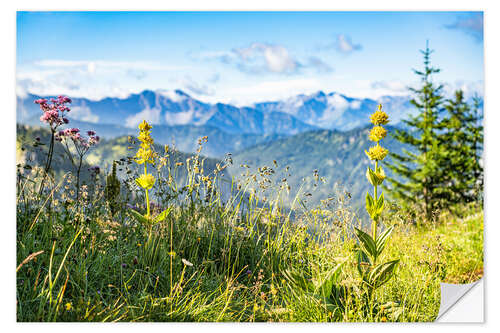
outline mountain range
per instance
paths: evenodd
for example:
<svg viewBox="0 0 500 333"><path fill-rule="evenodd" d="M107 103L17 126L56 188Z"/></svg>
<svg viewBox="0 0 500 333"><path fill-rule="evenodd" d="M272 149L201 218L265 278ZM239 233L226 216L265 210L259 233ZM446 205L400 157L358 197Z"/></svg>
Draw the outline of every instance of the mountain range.
<svg viewBox="0 0 500 333"><path fill-rule="evenodd" d="M309 131L323 129L346 131L367 125L369 121L369 116L377 107L378 103L383 103L384 109L391 117L391 124L396 125L413 110L407 97L385 96L378 100L353 98L334 92L326 94L322 91L309 95L298 95L285 100L264 102L242 107L220 103L211 104L200 101L180 90L170 91L161 90L155 91L145 90L138 94L132 94L125 98L114 98L110 97L95 101L84 98L72 98L69 126L81 128L83 130L93 129L102 137L110 139L124 135L133 135L136 131L138 123L145 119L153 125L153 133L158 143L171 144L174 140L177 149L191 153L197 149L197 138L204 136L210 137L205 152L208 156L219 157L228 152L235 152L258 144ZM17 97L17 123L39 125L40 110L33 101L43 96L29 94Z"/></svg>

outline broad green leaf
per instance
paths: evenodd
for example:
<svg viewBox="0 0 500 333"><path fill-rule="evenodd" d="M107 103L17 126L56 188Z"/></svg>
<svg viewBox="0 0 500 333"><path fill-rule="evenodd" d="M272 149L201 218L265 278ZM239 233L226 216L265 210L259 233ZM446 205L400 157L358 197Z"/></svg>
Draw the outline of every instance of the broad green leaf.
<svg viewBox="0 0 500 333"><path fill-rule="evenodd" d="M391 227L384 231L378 238L377 236L376 244L376 248L379 255L380 255L384 248L390 235L394 229L394 226L391 226Z"/></svg>
<svg viewBox="0 0 500 333"><path fill-rule="evenodd" d="M360 275L365 282L368 283L367 277L369 269L371 265L371 262L366 253L361 250L358 250L356 255L357 261L357 268Z"/></svg>
<svg viewBox="0 0 500 333"><path fill-rule="evenodd" d="M374 186L376 185L376 181L374 177L374 174L370 167L368 167L366 173L366 177L372 186Z"/></svg>
<svg viewBox="0 0 500 333"><path fill-rule="evenodd" d="M376 245L374 241L371 236L361 230L355 227L355 231L357 236L360 241L361 246L363 250L364 250L375 260L377 256L376 247Z"/></svg>
<svg viewBox="0 0 500 333"><path fill-rule="evenodd" d="M399 259L391 261L375 266L374 268L370 273L368 279L371 285L374 289L378 288L387 282L393 275L395 269L399 263Z"/></svg>
<svg viewBox="0 0 500 333"><path fill-rule="evenodd" d="M163 221L169 214L172 208L173 207L169 207L169 208L163 211L154 218L154 223L157 223Z"/></svg>
<svg viewBox="0 0 500 333"><path fill-rule="evenodd" d="M367 193L366 196L366 209L370 216L372 214L374 210L374 200L370 193Z"/></svg>
<svg viewBox="0 0 500 333"><path fill-rule="evenodd" d="M144 216L138 212L132 209L129 210L129 211L134 218L139 222L143 224L149 224L149 220Z"/></svg>
<svg viewBox="0 0 500 333"><path fill-rule="evenodd" d="M322 297L327 298L331 297L332 289L336 283L339 275L340 274L343 263L340 263L332 269L327 272L321 277L319 282L317 286L316 287L315 293L319 293Z"/></svg>
<svg viewBox="0 0 500 333"><path fill-rule="evenodd" d="M377 200L377 205L376 203L377 210L382 209L383 209L384 203L384 194L382 193Z"/></svg>

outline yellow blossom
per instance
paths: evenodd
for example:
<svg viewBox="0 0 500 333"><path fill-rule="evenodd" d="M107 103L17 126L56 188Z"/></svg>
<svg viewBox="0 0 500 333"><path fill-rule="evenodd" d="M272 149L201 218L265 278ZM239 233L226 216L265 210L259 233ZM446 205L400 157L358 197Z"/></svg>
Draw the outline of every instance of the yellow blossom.
<svg viewBox="0 0 500 333"><path fill-rule="evenodd" d="M67 311L70 311L72 308L72 304L69 302L65 304L65 307Z"/></svg>
<svg viewBox="0 0 500 333"><path fill-rule="evenodd" d="M152 188L155 182L155 179L153 175L151 174L143 174L138 178L136 179L136 183L144 189L148 190Z"/></svg>
<svg viewBox="0 0 500 333"><path fill-rule="evenodd" d="M387 131L386 129L381 126L376 126L372 128L369 135L369 139L372 141L377 142L386 137Z"/></svg>
<svg viewBox="0 0 500 333"><path fill-rule="evenodd" d="M142 131L147 131L151 130L152 127L144 120L139 124L139 129Z"/></svg>
<svg viewBox="0 0 500 333"><path fill-rule="evenodd" d="M375 145L377 146L370 147L368 152L365 150L366 155L372 160L383 160L386 156L388 154L388 150L384 148L379 145Z"/></svg>
<svg viewBox="0 0 500 333"><path fill-rule="evenodd" d="M154 142L154 141L148 132L141 131L141 132L138 137L139 140L146 146L152 145Z"/></svg>
<svg viewBox="0 0 500 333"><path fill-rule="evenodd" d="M139 164L148 163L152 164L154 163L154 159L156 155L151 149L147 148L146 149L141 147L137 152L135 156L136 162Z"/></svg>
<svg viewBox="0 0 500 333"><path fill-rule="evenodd" d="M382 106L381 103L378 107L378 110L370 116L370 118L371 122L375 125L384 125L388 123L389 122L389 118L387 114L383 111L382 110Z"/></svg>

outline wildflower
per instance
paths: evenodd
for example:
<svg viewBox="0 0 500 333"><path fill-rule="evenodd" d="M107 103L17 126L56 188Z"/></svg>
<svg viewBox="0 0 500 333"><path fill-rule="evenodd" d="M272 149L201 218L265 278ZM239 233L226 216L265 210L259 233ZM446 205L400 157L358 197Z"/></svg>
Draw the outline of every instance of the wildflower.
<svg viewBox="0 0 500 333"><path fill-rule="evenodd" d="M372 141L377 142L386 137L387 131L386 129L381 126L376 126L372 128L369 135L369 139Z"/></svg>
<svg viewBox="0 0 500 333"><path fill-rule="evenodd" d="M138 178L136 179L136 183L144 189L148 190L152 188L155 182L155 179L153 175L151 174L143 174Z"/></svg>
<svg viewBox="0 0 500 333"><path fill-rule="evenodd" d="M372 160L376 160L379 161L384 159L388 153L388 150L384 148L379 145L375 145L377 146L370 147L368 152L365 150L366 155Z"/></svg>
<svg viewBox="0 0 500 333"><path fill-rule="evenodd" d="M33 102L39 105L40 109L43 113L41 117L40 116L40 121L44 122L50 125L51 129L54 131L60 125L69 123L69 120L64 116L64 112L69 112L70 108L65 104L71 103L71 99L64 96L60 96L56 99L52 98L50 102L46 99L38 99Z"/></svg>
<svg viewBox="0 0 500 333"><path fill-rule="evenodd" d="M382 322L386 322L387 320L387 319L384 315L381 319Z"/></svg>
<svg viewBox="0 0 500 333"><path fill-rule="evenodd" d="M140 132L141 131L148 131L152 129L152 128L144 119L139 125Z"/></svg>
<svg viewBox="0 0 500 333"><path fill-rule="evenodd" d="M192 267L190 266L193 266L193 264L187 260L183 258L181 260L184 265Z"/></svg>
<svg viewBox="0 0 500 333"><path fill-rule="evenodd" d="M71 311L72 307L72 304L69 302L68 301L65 305L65 307L67 311Z"/></svg>
<svg viewBox="0 0 500 333"><path fill-rule="evenodd" d="M141 146L136 154L135 159L136 159L136 163L140 164L149 163L153 164L154 162L155 153L149 147L142 147L142 144Z"/></svg>
<svg viewBox="0 0 500 333"><path fill-rule="evenodd" d="M378 107L378 110L370 116L370 118L371 122L375 125L384 125L388 123L389 121L388 116L383 110L382 112L382 107L381 103Z"/></svg>

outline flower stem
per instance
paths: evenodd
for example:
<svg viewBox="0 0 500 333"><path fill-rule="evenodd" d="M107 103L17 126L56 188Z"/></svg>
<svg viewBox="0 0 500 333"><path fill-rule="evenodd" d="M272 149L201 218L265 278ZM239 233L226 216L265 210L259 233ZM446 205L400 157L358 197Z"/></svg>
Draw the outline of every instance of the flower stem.
<svg viewBox="0 0 500 333"><path fill-rule="evenodd" d="M44 170L44 175L42 180L40 184L39 193L40 194L42 193L44 185L46 178L51 166L53 151L54 146L55 130L51 128L51 138L46 164Z"/></svg>
<svg viewBox="0 0 500 333"><path fill-rule="evenodd" d="M377 221L374 219L372 223L372 236L374 241L376 241L377 235ZM377 202L378 200L377 186L375 183L374 188L374 201ZM377 172L378 166L378 160L376 160L375 163L375 172Z"/></svg>
<svg viewBox="0 0 500 333"><path fill-rule="evenodd" d="M150 204L148 190L149 189L145 189L146 202L147 210L147 217L149 220L150 216ZM146 176L147 172L147 162L144 162L144 173Z"/></svg>

